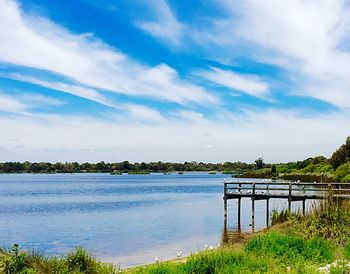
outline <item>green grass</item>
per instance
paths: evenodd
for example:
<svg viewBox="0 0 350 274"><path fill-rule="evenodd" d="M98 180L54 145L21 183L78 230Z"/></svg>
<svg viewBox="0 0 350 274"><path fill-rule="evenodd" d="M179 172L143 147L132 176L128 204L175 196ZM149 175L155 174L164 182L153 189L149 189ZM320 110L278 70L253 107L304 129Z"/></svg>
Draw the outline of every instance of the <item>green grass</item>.
<svg viewBox="0 0 350 274"><path fill-rule="evenodd" d="M223 248L213 251L205 251L198 254L190 256L184 263L169 262L161 263L128 271L128 273L141 273L139 274L148 273L156 274L165 273L175 274L190 273L206 274L219 273L284 273L287 268L276 260L270 256L261 257L253 253L248 253L242 250L236 250L229 248Z"/></svg>
<svg viewBox="0 0 350 274"><path fill-rule="evenodd" d="M40 254L23 252L19 250L19 246L15 244L11 251L0 250L0 273L13 274L111 274L120 272L117 267L107 263L103 263L97 260L86 251L80 248L78 248L73 252L64 257L56 258L58 257L45 257Z"/></svg>
<svg viewBox="0 0 350 274"><path fill-rule="evenodd" d="M321 238L304 239L300 237L292 236L274 232L269 232L255 237L246 245L245 250L249 252L268 254L283 261L292 265L298 262L310 262L316 264L324 264L332 262L335 258L335 246L328 240Z"/></svg>
<svg viewBox="0 0 350 274"><path fill-rule="evenodd" d="M150 273L154 274L163 273L190 273L204 274L219 273L318 273L319 267L331 262L335 259L336 249L330 241L318 238L308 240L298 237L286 235L274 232L271 232L252 238L243 249L235 249L231 247L225 247L212 251L204 251L189 257L184 263L174 262L168 262L160 263L135 269L128 270L127 273Z"/></svg>

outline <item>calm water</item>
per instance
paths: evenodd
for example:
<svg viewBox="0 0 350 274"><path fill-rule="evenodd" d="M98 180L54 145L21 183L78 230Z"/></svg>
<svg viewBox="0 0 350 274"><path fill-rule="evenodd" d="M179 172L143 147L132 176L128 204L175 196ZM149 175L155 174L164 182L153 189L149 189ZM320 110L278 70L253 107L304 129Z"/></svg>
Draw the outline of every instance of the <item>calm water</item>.
<svg viewBox="0 0 350 274"><path fill-rule="evenodd" d="M123 267L152 262L156 256L164 260L176 257L176 251L181 251L185 254L203 249L204 244L217 245L220 241L223 225L223 179L231 179L229 175L199 173L179 174L128 175L112 176L108 174L64 174L42 175L21 174L17 175L0 175L0 246L10 247L14 243L19 243L23 248L34 249L48 254L64 254L72 250L77 246L82 246L103 260L118 263ZM249 230L250 216L250 203L247 199L242 206L243 229ZM256 219L257 228L264 226L265 214L265 206L257 206ZM229 201L229 226L236 227L236 203ZM271 202L271 209L285 206L277 202Z"/></svg>

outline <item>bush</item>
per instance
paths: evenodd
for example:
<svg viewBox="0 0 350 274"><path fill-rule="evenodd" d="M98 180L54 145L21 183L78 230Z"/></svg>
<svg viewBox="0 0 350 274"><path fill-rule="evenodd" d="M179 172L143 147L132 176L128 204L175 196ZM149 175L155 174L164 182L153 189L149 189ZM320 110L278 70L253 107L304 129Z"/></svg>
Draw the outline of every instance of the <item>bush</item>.
<svg viewBox="0 0 350 274"><path fill-rule="evenodd" d="M343 177L341 181L345 183L350 183L350 174L348 174L344 177Z"/></svg>
<svg viewBox="0 0 350 274"><path fill-rule="evenodd" d="M350 175L350 162L346 162L348 163L342 165L337 168L334 174L334 177L335 181L339 182L343 180L347 175Z"/></svg>
<svg viewBox="0 0 350 274"><path fill-rule="evenodd" d="M28 266L27 257L26 253L22 252L19 251L19 246L18 244L14 244L10 253L11 254L4 254L2 271L3 269L4 273L6 273L10 274L25 273L30 273Z"/></svg>

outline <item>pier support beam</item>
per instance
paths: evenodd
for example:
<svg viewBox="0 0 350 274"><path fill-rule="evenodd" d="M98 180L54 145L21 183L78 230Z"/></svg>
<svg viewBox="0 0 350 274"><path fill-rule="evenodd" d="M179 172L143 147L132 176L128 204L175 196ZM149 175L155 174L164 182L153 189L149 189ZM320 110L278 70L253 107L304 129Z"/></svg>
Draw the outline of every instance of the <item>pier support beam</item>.
<svg viewBox="0 0 350 274"><path fill-rule="evenodd" d="M306 199L303 199L302 202L302 212L304 216L305 214L305 207Z"/></svg>
<svg viewBox="0 0 350 274"><path fill-rule="evenodd" d="M238 230L240 233L241 229L241 198L238 198L238 207L237 211L238 209L238 215L237 213L238 217Z"/></svg>
<svg viewBox="0 0 350 274"><path fill-rule="evenodd" d="M224 187L224 198L223 196L224 204L224 231L227 231L227 186L225 182Z"/></svg>
<svg viewBox="0 0 350 274"><path fill-rule="evenodd" d="M252 205L252 231L254 234L255 230L255 183L253 183L252 198L251 197Z"/></svg>
<svg viewBox="0 0 350 274"><path fill-rule="evenodd" d="M269 198L267 198L266 201L266 226L268 229L269 225Z"/></svg>
<svg viewBox="0 0 350 274"><path fill-rule="evenodd" d="M288 211L291 212L292 195L292 185L293 184L289 183L289 188L288 203Z"/></svg>
<svg viewBox="0 0 350 274"><path fill-rule="evenodd" d="M226 231L227 227L227 200L228 199L224 198L224 228Z"/></svg>

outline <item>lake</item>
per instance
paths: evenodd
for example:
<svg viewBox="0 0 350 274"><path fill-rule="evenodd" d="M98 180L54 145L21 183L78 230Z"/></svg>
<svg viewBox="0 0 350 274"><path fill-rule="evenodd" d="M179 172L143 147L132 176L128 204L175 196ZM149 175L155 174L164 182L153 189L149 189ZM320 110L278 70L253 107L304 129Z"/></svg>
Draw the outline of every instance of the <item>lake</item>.
<svg viewBox="0 0 350 274"><path fill-rule="evenodd" d="M223 228L223 181L232 179L229 175L201 173L177 174L125 175L95 174L0 174L0 246L9 248L12 244L17 243L23 248L42 252L47 255L56 255L65 254L78 246L85 248L95 256L103 260L119 264L123 268L153 262L156 255L162 260L176 258L176 251L182 251L184 255L203 249L205 244L216 246L220 241ZM250 200L244 199L242 205L242 230L249 230L251 205ZM262 228L265 224L265 206L259 206L260 200L256 207L256 229ZM231 227L237 226L235 201L229 201L228 220ZM270 209L285 207L280 201L271 201Z"/></svg>

